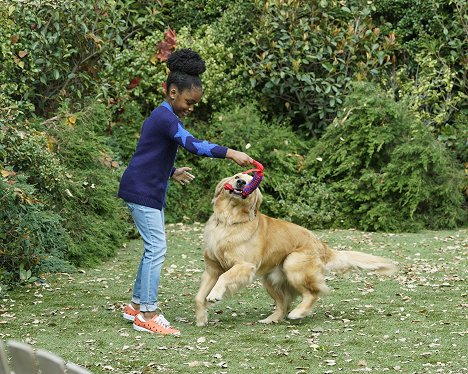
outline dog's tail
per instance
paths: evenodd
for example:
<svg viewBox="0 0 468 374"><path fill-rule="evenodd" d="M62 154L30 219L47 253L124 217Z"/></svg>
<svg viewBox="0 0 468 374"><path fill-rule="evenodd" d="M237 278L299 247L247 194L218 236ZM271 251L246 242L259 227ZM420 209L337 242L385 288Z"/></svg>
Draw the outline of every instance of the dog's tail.
<svg viewBox="0 0 468 374"><path fill-rule="evenodd" d="M330 249L329 256L326 265L326 270L331 272L342 273L359 269L386 275L391 275L397 271L396 265L390 260L386 258L355 251L338 251Z"/></svg>

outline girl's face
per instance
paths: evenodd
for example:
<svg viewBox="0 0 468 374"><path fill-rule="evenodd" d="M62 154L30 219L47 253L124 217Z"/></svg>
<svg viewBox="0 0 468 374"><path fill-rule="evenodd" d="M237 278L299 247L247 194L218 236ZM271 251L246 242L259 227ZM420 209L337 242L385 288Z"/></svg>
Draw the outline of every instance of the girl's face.
<svg viewBox="0 0 468 374"><path fill-rule="evenodd" d="M170 100L170 104L172 107L175 114L181 119L185 117L194 110L194 106L201 100L202 94L202 89L199 87L194 87L180 91L176 88L172 86L169 93Z"/></svg>

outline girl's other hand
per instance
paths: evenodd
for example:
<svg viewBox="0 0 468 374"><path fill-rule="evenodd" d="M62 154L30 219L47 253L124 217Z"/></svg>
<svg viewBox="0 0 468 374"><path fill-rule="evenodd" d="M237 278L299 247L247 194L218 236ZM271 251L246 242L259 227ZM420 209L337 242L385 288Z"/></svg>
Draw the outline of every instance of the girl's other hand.
<svg viewBox="0 0 468 374"><path fill-rule="evenodd" d="M172 176L172 178L182 185L185 185L190 183L195 177L195 176L188 172L192 170L190 167L182 167L180 168L176 168Z"/></svg>
<svg viewBox="0 0 468 374"><path fill-rule="evenodd" d="M228 158L232 160L241 166L248 166L252 164L253 163L253 159L245 153L231 149L228 149L228 150L226 154L226 158Z"/></svg>

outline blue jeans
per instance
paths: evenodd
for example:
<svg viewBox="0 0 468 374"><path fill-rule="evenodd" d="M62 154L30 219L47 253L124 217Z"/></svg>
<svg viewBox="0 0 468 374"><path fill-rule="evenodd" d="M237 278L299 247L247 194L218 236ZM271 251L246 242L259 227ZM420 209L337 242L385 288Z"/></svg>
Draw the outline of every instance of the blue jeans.
<svg viewBox="0 0 468 374"><path fill-rule="evenodd" d="M126 202L129 208L136 226L144 242L144 252L141 259L138 270L133 290L132 302L139 304L141 312L150 312L157 310L158 294L158 289L160 281L160 275L165 258L166 250L166 240L164 224L164 211L132 203Z"/></svg>

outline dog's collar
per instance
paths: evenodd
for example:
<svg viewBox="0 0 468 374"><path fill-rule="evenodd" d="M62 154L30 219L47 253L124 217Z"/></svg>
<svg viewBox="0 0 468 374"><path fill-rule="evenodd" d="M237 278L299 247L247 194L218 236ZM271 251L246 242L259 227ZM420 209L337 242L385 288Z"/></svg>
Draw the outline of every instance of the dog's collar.
<svg viewBox="0 0 468 374"><path fill-rule="evenodd" d="M243 188L242 193L242 197L245 198L249 195L258 187L264 176L264 168L262 164L254 160L253 165L257 168L247 170L242 174L248 174L254 172L253 179ZM234 191L234 187L228 182L224 186L224 190Z"/></svg>

